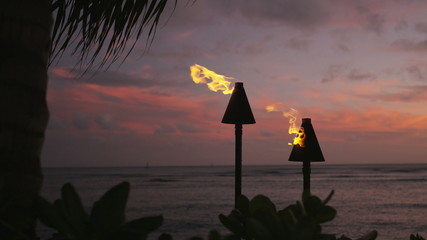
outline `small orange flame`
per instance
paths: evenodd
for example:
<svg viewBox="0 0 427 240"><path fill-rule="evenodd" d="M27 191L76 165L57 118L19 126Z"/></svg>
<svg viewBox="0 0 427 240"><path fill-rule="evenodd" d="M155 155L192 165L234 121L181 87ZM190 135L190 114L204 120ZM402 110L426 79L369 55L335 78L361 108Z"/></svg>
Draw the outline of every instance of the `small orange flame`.
<svg viewBox="0 0 427 240"><path fill-rule="evenodd" d="M305 136L303 128L298 128L296 125L297 118L299 114L299 113L296 109L292 108L291 107L288 111L284 111L280 109L277 105L272 104L265 107L265 109L269 112L282 112L283 116L289 119L289 123L290 125L288 131L289 134L296 134L295 139L294 137L293 143L288 143L288 145L295 145L299 144L302 148L304 145L304 140Z"/></svg>
<svg viewBox="0 0 427 240"><path fill-rule="evenodd" d="M231 94L233 91L234 87L230 89L231 82L227 80L235 79L234 78L221 75L218 74L200 65L196 64L192 66L190 66L191 76L193 81L197 84L205 83L211 91L217 92L218 91L222 91L223 94ZM212 81L208 82L207 81L208 79Z"/></svg>
<svg viewBox="0 0 427 240"><path fill-rule="evenodd" d="M299 145L301 147L305 147L305 134L304 127L301 127L295 137L293 143L293 145Z"/></svg>

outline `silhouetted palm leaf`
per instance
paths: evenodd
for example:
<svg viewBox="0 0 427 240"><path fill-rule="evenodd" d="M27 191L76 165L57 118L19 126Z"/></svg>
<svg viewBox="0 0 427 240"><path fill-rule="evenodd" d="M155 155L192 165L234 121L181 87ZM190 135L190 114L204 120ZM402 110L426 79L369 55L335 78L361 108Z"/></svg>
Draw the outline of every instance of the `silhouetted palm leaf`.
<svg viewBox="0 0 427 240"><path fill-rule="evenodd" d="M99 55L103 55L99 63L98 68L107 67L118 60L127 48L127 51L123 59L125 59L133 49L137 41L145 31L146 35L146 47L151 44L162 13L169 2L168 0L52 0L52 10L54 18L54 24L52 34L52 39L53 47L50 61L51 63L62 55L67 48L72 47L73 49L72 54L78 56L78 64L83 65L87 68L92 68ZM178 0L172 0L174 9Z"/></svg>

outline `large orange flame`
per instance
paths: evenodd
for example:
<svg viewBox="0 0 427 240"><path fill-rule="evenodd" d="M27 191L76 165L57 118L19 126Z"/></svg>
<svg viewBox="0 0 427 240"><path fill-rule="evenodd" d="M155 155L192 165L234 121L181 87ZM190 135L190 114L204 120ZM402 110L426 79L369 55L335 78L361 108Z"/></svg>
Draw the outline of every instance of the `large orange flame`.
<svg viewBox="0 0 427 240"><path fill-rule="evenodd" d="M304 137L305 137L304 133L304 129L298 128L296 125L297 118L299 114L299 113L296 109L292 108L291 108L287 111L282 110L278 105L274 104L265 107L265 109L269 112L281 112L283 116L289 119L289 126L288 133L291 134L297 134L294 138L293 143L288 143L288 145L295 145L299 144L302 148L304 145Z"/></svg>
<svg viewBox="0 0 427 240"><path fill-rule="evenodd" d="M192 79L196 84L200 84L202 83L207 84L208 88L213 91L215 92L220 91L224 94L231 94L233 91L234 87L230 88L231 82L227 80L235 79L234 78L221 75L218 74L200 65L196 64L192 66L190 66L191 75ZM207 82L209 78L210 82Z"/></svg>

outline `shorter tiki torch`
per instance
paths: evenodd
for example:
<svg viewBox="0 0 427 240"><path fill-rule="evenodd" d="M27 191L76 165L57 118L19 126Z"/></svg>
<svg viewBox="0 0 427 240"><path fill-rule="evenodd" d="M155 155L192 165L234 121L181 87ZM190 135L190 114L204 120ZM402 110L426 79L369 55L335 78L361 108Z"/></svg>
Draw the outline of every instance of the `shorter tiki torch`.
<svg viewBox="0 0 427 240"><path fill-rule="evenodd" d="M301 126L299 132L295 138L293 148L289 158L289 161L303 162L303 188L304 192L310 193L310 184L311 166L311 162L325 162L319 143L315 134L314 129L311 123L311 118L303 118Z"/></svg>

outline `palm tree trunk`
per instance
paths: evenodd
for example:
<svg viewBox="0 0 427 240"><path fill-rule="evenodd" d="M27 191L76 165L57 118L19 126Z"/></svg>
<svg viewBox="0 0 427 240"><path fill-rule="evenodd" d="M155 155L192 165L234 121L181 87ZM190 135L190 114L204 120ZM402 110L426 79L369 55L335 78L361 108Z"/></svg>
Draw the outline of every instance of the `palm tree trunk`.
<svg viewBox="0 0 427 240"><path fill-rule="evenodd" d="M19 239L18 232L30 237L35 237L35 224L34 203L35 197L39 194L43 180L40 163L40 156L49 115L46 100L48 56L50 51L50 35L52 20L50 0L12 0L8 1L1 1L0 6L0 239Z"/></svg>

